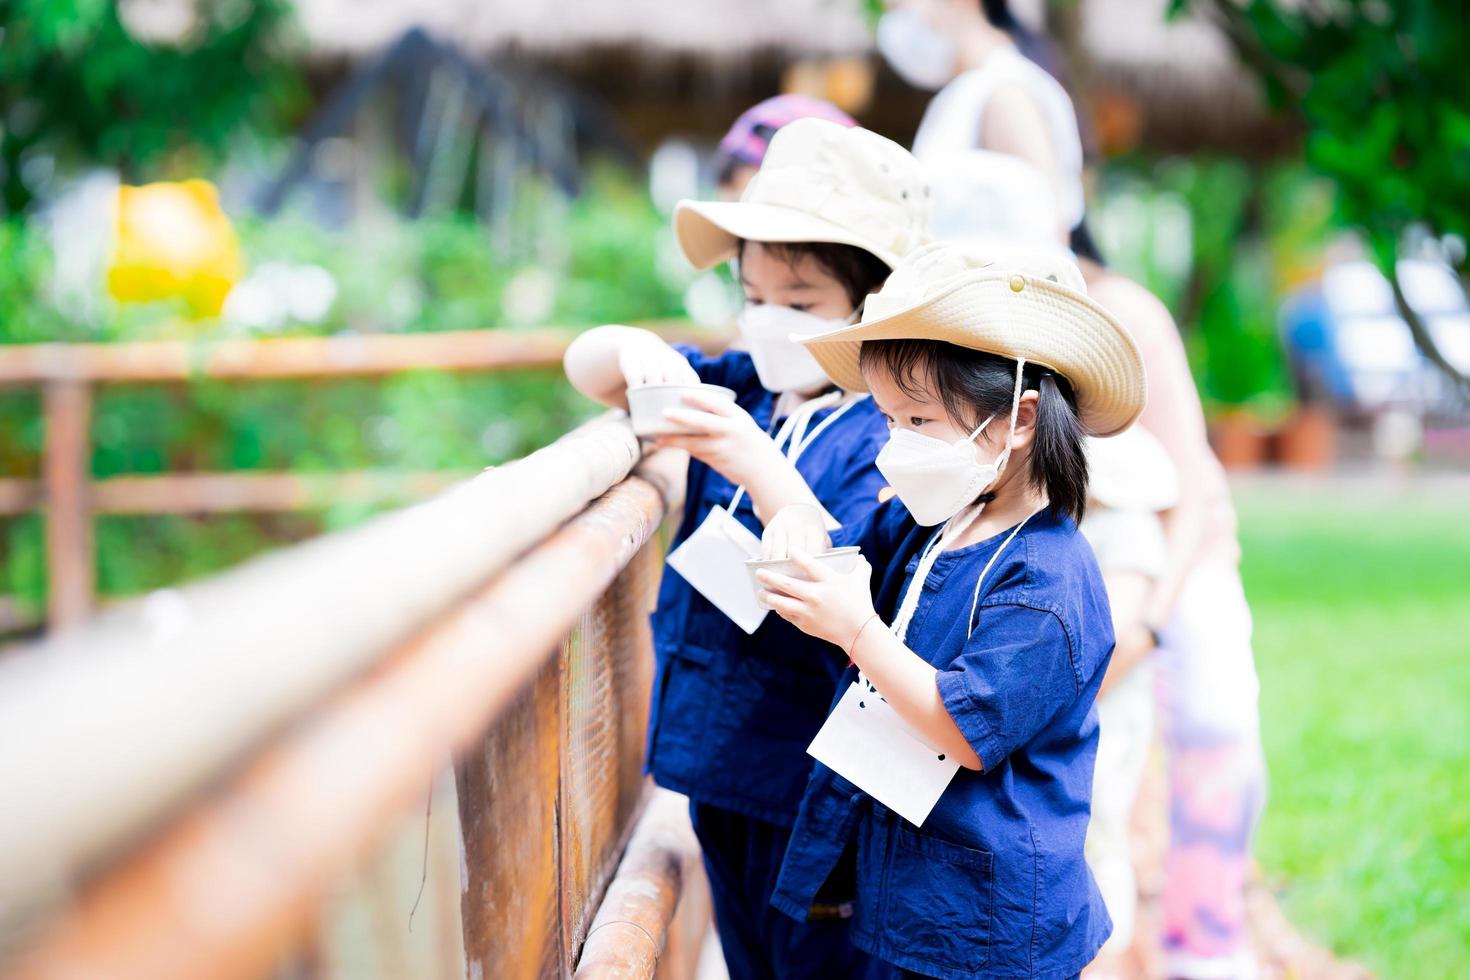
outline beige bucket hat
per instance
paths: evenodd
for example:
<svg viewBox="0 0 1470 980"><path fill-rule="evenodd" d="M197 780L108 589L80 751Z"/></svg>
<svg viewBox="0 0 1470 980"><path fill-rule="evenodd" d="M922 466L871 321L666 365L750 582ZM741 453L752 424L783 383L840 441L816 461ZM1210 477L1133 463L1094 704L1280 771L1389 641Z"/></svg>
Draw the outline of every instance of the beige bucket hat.
<svg viewBox="0 0 1470 980"><path fill-rule="evenodd" d="M900 145L866 129L846 127L824 119L804 118L790 122L775 133L762 164L738 202L681 201L674 212L674 234L687 259L697 268L706 269L735 255L739 239L769 242L821 242L847 244L869 251L893 268L904 255L927 240L929 190L923 167Z"/></svg>
<svg viewBox="0 0 1470 980"><path fill-rule="evenodd" d="M1178 503L1180 491L1178 471L1161 442L1138 424L1110 438L1090 438L1085 442L1089 465L1088 496L1106 508L1158 512L1170 509Z"/></svg>
<svg viewBox="0 0 1470 980"><path fill-rule="evenodd" d="M1111 436L1135 422L1147 402L1143 362L1135 341L1123 325L1086 294L1086 286L1076 265L1053 250L1031 251L1016 247L999 252L968 243L933 243L911 253L895 269L883 288L868 298L860 323L800 339L833 381L849 391L868 391L859 368L859 352L864 341L883 339L932 339L1042 365L1066 377L1076 395L1081 423L1090 436Z"/></svg>

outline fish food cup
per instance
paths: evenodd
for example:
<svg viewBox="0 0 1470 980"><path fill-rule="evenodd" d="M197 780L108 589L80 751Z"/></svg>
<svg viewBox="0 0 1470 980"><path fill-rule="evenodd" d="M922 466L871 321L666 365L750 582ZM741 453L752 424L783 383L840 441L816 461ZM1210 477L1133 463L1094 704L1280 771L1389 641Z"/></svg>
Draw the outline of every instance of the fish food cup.
<svg viewBox="0 0 1470 980"><path fill-rule="evenodd" d="M694 408L683 401L687 394L699 393L735 401L735 392L729 388L708 384L656 384L627 389L627 397L632 428L636 435L647 438L668 435L687 434L690 430L671 421L664 415L667 410L675 408Z"/></svg>
<svg viewBox="0 0 1470 980"><path fill-rule="evenodd" d="M757 573L761 571L770 571L803 581L810 579L794 561L788 558L781 559L749 559L745 563L750 580L757 593L768 588L758 580ZM850 546L813 554L810 558L821 563L834 572L841 574L849 573L856 567L860 554L860 547Z"/></svg>

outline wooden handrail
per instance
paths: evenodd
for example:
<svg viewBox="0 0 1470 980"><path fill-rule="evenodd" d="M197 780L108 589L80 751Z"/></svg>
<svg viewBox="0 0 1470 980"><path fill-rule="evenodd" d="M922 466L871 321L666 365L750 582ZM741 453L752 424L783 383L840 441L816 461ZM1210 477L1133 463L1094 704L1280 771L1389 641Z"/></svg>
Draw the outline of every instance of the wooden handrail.
<svg viewBox="0 0 1470 980"><path fill-rule="evenodd" d="M375 377L408 371L488 372L555 368L578 329L549 327L530 330L503 329L414 334L371 334L322 337L0 346L0 387L40 386L47 438L41 480L0 479L0 516L45 508L49 625L54 629L72 628L93 613L94 603L93 513L189 513L307 509L321 500L311 486L342 487L346 493L376 502L382 499L355 474L345 474L339 486L327 480L283 474L176 474L89 481L91 406L94 387L107 384ZM669 338L708 346L720 342L719 336L692 328L686 320L642 323Z"/></svg>
<svg viewBox="0 0 1470 980"><path fill-rule="evenodd" d="M501 329L432 333L339 335L326 337L66 344L0 345L0 387L32 386L48 382L127 383L183 381L204 378L226 380L383 376L408 370L475 372L556 366L578 328L545 327L532 330ZM658 321L641 324L673 338L707 343L710 333L691 329L687 321Z"/></svg>
<svg viewBox="0 0 1470 980"><path fill-rule="evenodd" d="M389 657L380 670L336 696L287 738L261 753L223 790L176 821L171 830L100 879L14 963L14 977L33 979L104 975L115 980L260 977L307 934L313 908L335 881L363 859L390 820L411 805L421 791L423 775L449 753L463 751L532 678L583 607L591 603L652 537L668 504L659 488L677 486L680 460L665 452L644 463L643 476L625 480L432 628ZM665 886L666 925L678 892L678 882ZM486 632L498 638L493 657L485 655ZM373 760L369 779L360 771L362 759Z"/></svg>
<svg viewBox="0 0 1470 980"><path fill-rule="evenodd" d="M146 828L275 728L420 630L447 607L626 476L641 455L627 422L600 418L521 461L496 468L430 501L377 518L367 524L271 554L176 593L166 616L151 615L147 606L113 612L6 659L6 683L0 685L0 745L27 746L24 752L0 752L0 786L25 806L8 809L0 848L0 925L38 896L51 895ZM72 782L56 778L79 759L89 759L88 779Z"/></svg>

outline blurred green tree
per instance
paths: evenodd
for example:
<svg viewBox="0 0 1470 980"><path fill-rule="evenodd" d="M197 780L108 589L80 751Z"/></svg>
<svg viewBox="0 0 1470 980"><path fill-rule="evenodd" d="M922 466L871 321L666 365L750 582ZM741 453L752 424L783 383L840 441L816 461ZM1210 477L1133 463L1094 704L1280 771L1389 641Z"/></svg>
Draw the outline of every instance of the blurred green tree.
<svg viewBox="0 0 1470 980"><path fill-rule="evenodd" d="M224 150L244 123L270 127L301 91L293 62L274 52L290 7L285 0L0 0L0 204L6 213L22 212L48 181L58 162L97 163L117 168L125 180L138 181L173 153L198 153L189 163L190 175Z"/></svg>
<svg viewBox="0 0 1470 980"><path fill-rule="evenodd" d="M1447 362L1420 318L1406 301L1397 276L1396 261L1408 235L1420 229L1437 238L1456 237L1460 243L1450 254L1463 285L1470 289L1465 243L1470 237L1470 69L1470 1L1453 0L1172 0L1172 9L1200 8L1221 26L1243 62L1259 76L1273 105L1298 117L1305 129L1305 157L1310 167L1336 182L1339 218L1361 231L1375 260L1392 285L1401 312L1425 355L1469 392L1470 382Z"/></svg>

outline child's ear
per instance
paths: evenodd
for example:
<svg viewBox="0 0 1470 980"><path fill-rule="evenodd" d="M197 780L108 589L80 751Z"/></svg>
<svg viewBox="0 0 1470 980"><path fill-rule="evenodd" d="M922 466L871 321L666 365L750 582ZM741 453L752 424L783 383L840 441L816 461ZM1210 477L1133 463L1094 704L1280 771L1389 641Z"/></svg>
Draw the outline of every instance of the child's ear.
<svg viewBox="0 0 1470 980"><path fill-rule="evenodd" d="M1022 394L1019 403L1013 443L1013 447L1018 450L1028 447L1032 442L1035 435L1039 394L1036 390L1028 390Z"/></svg>

